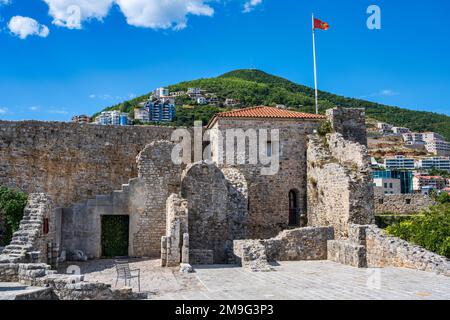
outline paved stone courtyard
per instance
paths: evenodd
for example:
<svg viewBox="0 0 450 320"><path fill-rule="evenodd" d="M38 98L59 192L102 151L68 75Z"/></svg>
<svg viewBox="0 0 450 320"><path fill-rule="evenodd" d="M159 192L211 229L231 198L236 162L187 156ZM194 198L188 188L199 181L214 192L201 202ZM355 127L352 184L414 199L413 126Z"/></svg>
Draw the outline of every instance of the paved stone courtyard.
<svg viewBox="0 0 450 320"><path fill-rule="evenodd" d="M385 299L450 299L450 278L425 272L399 268L369 269L360 269L347 266L328 261L316 261L282 262L275 266L275 272L252 273L244 269L233 266L195 266L196 273L190 274L180 274L177 268L160 268L160 260L136 260L129 263L132 269L141 268L141 290L148 293L150 299L159 299L168 300L173 299L188 300L221 299L227 300L278 299L337 299L341 300L360 299L374 300ZM113 260L101 260L79 264L82 272L86 274L85 279L91 281L98 281L115 284L116 275ZM137 283L133 281L132 286L137 289ZM119 287L124 284L119 282Z"/></svg>

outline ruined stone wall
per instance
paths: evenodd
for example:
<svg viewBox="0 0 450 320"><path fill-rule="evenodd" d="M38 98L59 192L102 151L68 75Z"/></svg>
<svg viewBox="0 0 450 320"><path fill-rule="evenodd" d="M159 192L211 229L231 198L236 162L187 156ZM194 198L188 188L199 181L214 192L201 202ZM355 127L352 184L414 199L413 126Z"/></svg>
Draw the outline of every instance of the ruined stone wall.
<svg viewBox="0 0 450 320"><path fill-rule="evenodd" d="M223 172L213 163L209 161L190 164L183 173L181 189L181 196L188 201L188 210L189 240L190 259L196 263L203 263L201 256L205 256L205 261L211 262L210 257L212 251L213 263L227 263L229 255L232 249L232 241L236 239L245 239L247 231L247 187L245 179L236 169L229 169L226 174L231 180L227 179Z"/></svg>
<svg viewBox="0 0 450 320"><path fill-rule="evenodd" d="M368 164L367 149L358 143L351 142L343 139L342 134L332 133L323 138L312 134L309 138L307 155L308 161L308 226L331 226L335 227L336 238L347 238L349 224L353 223L362 224L374 223L373 204L373 188L368 170ZM346 156L338 156L342 152L346 152Z"/></svg>
<svg viewBox="0 0 450 320"><path fill-rule="evenodd" d="M235 240L233 250L235 257L237 263L254 271L270 271L269 263L277 261L321 260L327 260L327 242L334 238L334 231L332 227L307 227L283 231L275 238L259 240Z"/></svg>
<svg viewBox="0 0 450 320"><path fill-rule="evenodd" d="M450 276L450 260L444 257L429 251L419 246L411 244L401 239L388 235L381 229L374 225L366 226L366 244L367 266L374 268L393 266L394 267L402 267L437 273Z"/></svg>
<svg viewBox="0 0 450 320"><path fill-rule="evenodd" d="M412 194L386 195L376 192L374 201L376 214L410 214L419 213L420 211L428 209L430 206L435 205L435 201L427 195L417 194Z"/></svg>
<svg viewBox="0 0 450 320"><path fill-rule="evenodd" d="M28 262L31 258L29 253L39 253L36 258L40 262L47 263L48 258L47 254L48 244L54 244L57 240L57 224L53 201L47 194L30 194L25 208L23 217L20 223L18 231L14 233L10 244L6 246L0 258L0 263L17 262ZM48 222L48 228L43 227Z"/></svg>
<svg viewBox="0 0 450 320"><path fill-rule="evenodd" d="M326 111L327 118L330 122L334 132L341 133L345 140L356 142L362 145L367 146L367 134L365 114L365 110L363 109L337 107Z"/></svg>
<svg viewBox="0 0 450 320"><path fill-rule="evenodd" d="M124 127L89 125L83 124L29 121L17 122L0 121L0 185L16 187L28 193L46 193L51 196L55 203L60 206L67 206L79 201L85 200L97 194L105 194L120 187L123 183L127 183L129 179L137 176L136 156L145 146L153 141L165 139L169 139L174 128L146 126Z"/></svg>
<svg viewBox="0 0 450 320"><path fill-rule="evenodd" d="M261 175L261 168L268 166L258 165L218 165L222 168L234 167L239 169L244 175L248 182L249 214L248 236L254 239L274 237L281 231L287 228L289 223L289 192L294 189L297 193L298 205L297 221L300 221L300 215L306 214L306 159L307 135L313 132L319 125L319 121L310 121L275 119L235 119L219 118L213 129L223 132L228 129L241 129L245 130L252 129L280 129L280 171L274 175ZM217 155L213 155L213 161L217 162ZM226 146L225 141L222 147Z"/></svg>
<svg viewBox="0 0 450 320"><path fill-rule="evenodd" d="M189 243L184 243L184 241L188 242L188 236L183 236L189 232L188 223L188 201L175 194L171 194L167 200L166 227L166 233L161 240L161 263L163 267L169 267L178 266L182 260L182 256L189 257L189 252L183 252L183 244L188 247ZM189 259L184 262L189 264Z"/></svg>
<svg viewBox="0 0 450 320"><path fill-rule="evenodd" d="M180 192L181 167L171 162L171 154L173 147L173 143L166 141L157 141L148 145L137 157L138 177L130 180L129 184L123 185L122 190L116 190L106 195L99 195L83 203L79 203L72 207L63 209L62 218L62 247L69 251L81 250L88 258L98 258L102 256L101 247L101 217L105 215L129 215L129 244L128 255L139 257L147 256L159 258L161 247L161 238L166 232L166 201L170 194Z"/></svg>
<svg viewBox="0 0 450 320"><path fill-rule="evenodd" d="M408 268L450 276L450 260L444 257L429 251L419 246L415 245L396 237L387 234L375 225L361 225L353 224L349 226L348 239L343 239L328 241L328 259L339 263L356 267L380 268L385 267L397 267Z"/></svg>

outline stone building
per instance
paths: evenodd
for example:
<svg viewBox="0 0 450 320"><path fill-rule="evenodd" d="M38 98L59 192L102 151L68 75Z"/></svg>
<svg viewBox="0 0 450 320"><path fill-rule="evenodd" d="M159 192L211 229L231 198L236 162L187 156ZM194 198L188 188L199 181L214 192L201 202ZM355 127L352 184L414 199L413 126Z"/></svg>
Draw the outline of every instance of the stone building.
<svg viewBox="0 0 450 320"><path fill-rule="evenodd" d="M356 266L392 264L397 259L389 244L395 243L405 248L402 242L392 242L374 227L374 193L367 147L364 110L336 108L328 111L326 117L268 107L255 107L217 114L208 125L199 145L194 128L194 156L198 147L206 158L189 164L173 160L180 146L191 146L190 136L187 144L172 141L174 129L158 128L112 129L112 137L95 125L91 128L32 123L29 130L25 125L8 123L0 131L1 164L0 177L3 183L46 191L50 195L38 194L31 196L26 214L14 241L0 256L0 263L15 263L29 260L39 251L37 261L44 262L53 256L53 248L60 248L71 259L80 259L123 256L140 257L161 257L161 265L240 263L254 270L271 270L269 262L276 260L315 260L328 259ZM414 256L415 248L406 247L401 264L408 266L422 266L422 259ZM68 141L61 140L58 145L53 135L57 127L68 134ZM322 136L317 133L318 126L328 121L332 131ZM448 268L444 258L432 256L439 264L439 272L447 273ZM60 171L59 176L45 159L50 159ZM15 142L13 135L20 132L26 134ZM14 167L18 165L31 168L23 172ZM46 141L51 141L48 152L44 147ZM117 191L111 187L126 183ZM93 146L79 145L92 140ZM106 165L100 166L102 156L106 159ZM33 182L26 184L28 173ZM28 143L36 145L25 151ZM129 143L131 150L121 149ZM429 263L426 269L437 269ZM93 187L87 175L92 175ZM96 141L90 134L98 135Z"/></svg>
<svg viewBox="0 0 450 320"><path fill-rule="evenodd" d="M271 238L290 226L306 225L306 214L307 206L306 202L307 168L306 164L307 136L315 131L324 117L322 116L266 107L256 107L217 114L206 127L214 133L215 129L223 134L232 130L244 130L245 141L240 141L232 135L224 137L224 141L220 143L215 139L211 137L212 160L222 168L236 167L243 173L249 185L249 238ZM276 174L265 175L261 173L261 167L268 167L260 161L256 164L248 164L250 144L246 144L251 136L253 129L260 145L262 130L279 130L279 142L271 141L272 135L266 141L269 154L274 150L279 149L279 167ZM237 148L237 143L245 143L246 163L231 165L219 159L219 155L227 145L229 143Z"/></svg>

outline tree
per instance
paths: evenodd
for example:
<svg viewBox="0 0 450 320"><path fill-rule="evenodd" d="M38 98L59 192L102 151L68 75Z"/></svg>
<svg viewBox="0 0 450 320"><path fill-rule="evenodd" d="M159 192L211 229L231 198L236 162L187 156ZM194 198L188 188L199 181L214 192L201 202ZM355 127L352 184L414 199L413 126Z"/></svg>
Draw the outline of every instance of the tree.
<svg viewBox="0 0 450 320"><path fill-rule="evenodd" d="M389 234L399 237L405 240L416 244L436 253L450 258L450 203L445 203L432 207L427 211L415 216L410 219L388 227L386 230Z"/></svg>
<svg viewBox="0 0 450 320"><path fill-rule="evenodd" d="M19 190L8 188L4 186L0 186L0 214L3 218L5 226L5 231L2 237L0 237L0 245L6 245L10 243L13 233L18 230L28 198L27 194Z"/></svg>

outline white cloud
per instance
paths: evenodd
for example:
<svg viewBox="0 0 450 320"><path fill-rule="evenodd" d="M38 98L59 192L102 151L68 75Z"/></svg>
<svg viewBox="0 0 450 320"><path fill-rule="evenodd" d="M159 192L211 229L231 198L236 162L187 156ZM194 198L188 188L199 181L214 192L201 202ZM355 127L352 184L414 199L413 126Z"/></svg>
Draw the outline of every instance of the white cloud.
<svg viewBox="0 0 450 320"><path fill-rule="evenodd" d="M84 21L95 19L101 21L107 16L110 9L115 2L124 15L128 24L133 26L156 29L166 29L173 28L178 30L187 27L187 15L208 16L214 16L214 9L206 3L214 0L43 0L49 7L49 15L54 19L53 24L71 29L81 29Z"/></svg>
<svg viewBox="0 0 450 320"><path fill-rule="evenodd" d="M22 39L26 39L29 36L35 35L41 37L46 37L49 35L49 31L48 27L39 23L35 20L31 18L27 17L17 16L13 16L7 25L11 33L17 36Z"/></svg>
<svg viewBox="0 0 450 320"><path fill-rule="evenodd" d="M8 109L3 107L0 107L0 114L6 114L8 111Z"/></svg>
<svg viewBox="0 0 450 320"><path fill-rule="evenodd" d="M43 0L49 7L49 15L54 18L53 24L71 29L81 29L83 21L94 19L101 20L106 17L113 3L113 0Z"/></svg>
<svg viewBox="0 0 450 320"><path fill-rule="evenodd" d="M128 24L139 27L158 29L167 29L172 28L178 30L185 28L187 25L187 15L207 16L210 17L214 15L214 9L205 3L207 1L201 0L116 0L116 2L125 16Z"/></svg>
<svg viewBox="0 0 450 320"><path fill-rule="evenodd" d="M39 109L39 107L37 106L32 106L28 109L31 111L38 111Z"/></svg>
<svg viewBox="0 0 450 320"><path fill-rule="evenodd" d="M0 5L7 5L11 3L11 0L0 0Z"/></svg>
<svg viewBox="0 0 450 320"><path fill-rule="evenodd" d="M256 7L262 3L262 0L249 0L244 4L244 8L243 12L246 13L253 11L255 8Z"/></svg>

